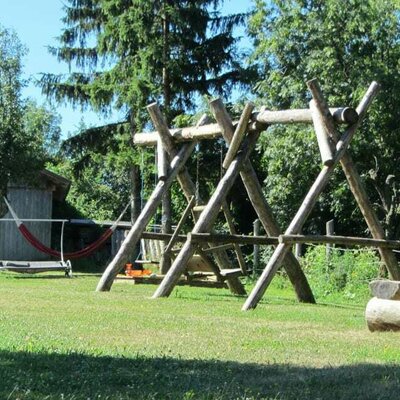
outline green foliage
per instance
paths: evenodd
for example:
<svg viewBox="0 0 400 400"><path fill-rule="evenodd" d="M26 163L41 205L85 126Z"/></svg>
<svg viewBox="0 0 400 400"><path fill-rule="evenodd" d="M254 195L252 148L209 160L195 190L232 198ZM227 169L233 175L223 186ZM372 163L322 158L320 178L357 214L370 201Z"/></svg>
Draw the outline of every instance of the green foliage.
<svg viewBox="0 0 400 400"><path fill-rule="evenodd" d="M154 100L162 101L168 122L174 121L178 126L186 119L182 114L193 107L200 95L229 94L233 87L248 84L253 71L242 66L233 33L234 27L244 23L248 14L237 14L223 17L217 12L222 0L205 0L196 2L160 0L150 2L136 1L103 0L95 2L88 0L68 0L65 6L64 29L59 39L60 47L49 49L59 60L68 63L73 71L66 77L49 74L43 75L40 84L47 95L59 102L66 101L83 108L90 106L100 112L106 113L113 109L118 109L124 117L120 123L83 130L64 144L63 149L73 165L76 179L85 174L85 168L95 168L105 186L110 190L118 189L113 182L120 181L114 174L128 176L132 164L137 166L144 164L142 180L147 191L153 166L146 163L152 157L132 149L131 134L149 127L149 118L145 106ZM128 191L129 181L125 180L120 187L124 194ZM89 203L99 201L93 197ZM100 194L94 191L93 196ZM87 199L82 202L88 204Z"/></svg>
<svg viewBox="0 0 400 400"><path fill-rule="evenodd" d="M256 0L254 13L249 25L249 31L256 47L252 57L263 77L256 85L260 103L270 108L307 108L310 96L307 92L306 80L317 77L331 106L356 105L371 81L376 79L382 86L382 92L373 105L362 127L353 140L352 149L356 163L366 182L369 195L377 206L382 220L394 209L386 206L389 202L383 194L387 176L393 174L397 182L396 170L400 160L399 129L400 107L398 94L400 87L399 65L400 53L398 6L393 1L355 0L343 2L332 0L323 1L315 0L266 1ZM317 150L315 137L300 128L283 129L277 126L265 137L262 148L265 152L263 167L268 171L266 190L274 208L280 215L280 222L284 224L293 216L306 187L310 186L316 175L320 158ZM344 182L342 174L335 176L330 187L320 202L318 213L314 213L309 230L322 232L324 219L334 217L338 222L338 232L364 234L365 227ZM393 218L386 225L389 235L395 235L388 225L399 226L400 220ZM398 208L400 197L399 191L395 189L393 205ZM369 171L376 171L375 181L371 183ZM301 146L296 151L294 144Z"/></svg>
<svg viewBox="0 0 400 400"><path fill-rule="evenodd" d="M347 298L360 300L368 297L369 293L368 283L379 275L379 267L380 261L375 251L362 249L351 251L345 249L342 250L338 248L332 249L331 254L327 257L326 250L326 246L316 246L309 249L301 262L314 293L319 299L328 297L332 295L341 295Z"/></svg>
<svg viewBox="0 0 400 400"><path fill-rule="evenodd" d="M59 133L59 119L53 110L48 110L44 107L39 106L32 102L22 99L21 91L25 83L22 78L22 58L26 52L15 33L0 27L0 177L0 198L6 194L8 183L12 181L28 181L34 178L38 170L43 168L47 158L56 150ZM2 200L0 201L0 217L5 211Z"/></svg>

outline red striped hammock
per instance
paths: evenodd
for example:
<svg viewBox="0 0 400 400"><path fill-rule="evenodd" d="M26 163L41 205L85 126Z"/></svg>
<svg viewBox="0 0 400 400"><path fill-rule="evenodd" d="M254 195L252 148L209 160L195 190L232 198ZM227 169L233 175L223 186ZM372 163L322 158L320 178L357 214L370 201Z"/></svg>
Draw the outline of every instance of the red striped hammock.
<svg viewBox="0 0 400 400"><path fill-rule="evenodd" d="M109 228L95 241L84 248L80 250L73 252L67 253L63 253L57 250L51 248L45 245L32 234L19 218L5 197L4 199L8 208L19 230L26 240L35 248L41 252L52 256L70 259L74 259L86 257L90 255L103 246L113 233L117 227L120 221L128 208L129 203L125 208L119 217L110 228Z"/></svg>

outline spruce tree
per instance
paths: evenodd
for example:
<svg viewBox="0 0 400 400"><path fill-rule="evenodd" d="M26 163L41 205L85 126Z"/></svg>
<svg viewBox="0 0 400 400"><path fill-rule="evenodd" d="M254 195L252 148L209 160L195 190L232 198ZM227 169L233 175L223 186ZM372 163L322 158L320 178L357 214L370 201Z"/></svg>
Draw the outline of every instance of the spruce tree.
<svg viewBox="0 0 400 400"><path fill-rule="evenodd" d="M44 74L40 83L45 94L59 102L69 102L84 109L89 106L101 113L106 113L112 109L121 110L124 117L120 124L113 124L85 131L67 143L69 154L80 157L79 166L91 161L90 153L110 154L113 150L121 152L121 136L127 147L131 141L130 135L143 128L149 119L145 106L156 99L162 104L169 123L178 115L192 110L199 95L228 95L235 85L248 85L253 73L252 69L243 67L233 32L235 27L245 22L247 13L221 16L218 10L224 1L216 0L188 1L157 0L153 1L129 0L67 0L65 8L64 29L59 39L59 47L49 49L60 61L68 63L72 72L66 76ZM137 160L132 172L132 184L137 186ZM131 164L135 157L129 157L126 164Z"/></svg>

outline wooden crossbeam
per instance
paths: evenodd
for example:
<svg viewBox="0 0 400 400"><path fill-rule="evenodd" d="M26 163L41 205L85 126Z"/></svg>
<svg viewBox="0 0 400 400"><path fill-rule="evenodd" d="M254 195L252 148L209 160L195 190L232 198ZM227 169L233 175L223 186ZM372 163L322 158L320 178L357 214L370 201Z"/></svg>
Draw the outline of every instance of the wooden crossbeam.
<svg viewBox="0 0 400 400"><path fill-rule="evenodd" d="M379 91L379 85L374 81L370 86L357 108L359 116L359 121L349 127L338 143L333 164L328 166L324 166L306 196L289 226L285 232L285 235L298 234L319 197L333 173L335 166L339 163L345 152L351 140L367 111L372 101ZM286 255L290 250L292 244L286 243L280 243L276 248L267 265L263 271L255 286L244 304L241 310L248 310L256 307L283 261Z"/></svg>
<svg viewBox="0 0 400 400"><path fill-rule="evenodd" d="M365 238L357 237L341 236L307 235L295 235L285 234L279 236L278 239L279 243L286 243L290 244L297 243L308 243L331 244L350 246L380 247L391 249L400 249L400 241L396 240L376 239Z"/></svg>
<svg viewBox="0 0 400 400"><path fill-rule="evenodd" d="M276 111L266 110L261 112L255 113L251 116L251 123L249 126L249 131L258 130L264 130L268 125L277 124L308 123L313 123L311 112L307 109L295 109L291 110L284 110ZM171 134L176 142L207 140L219 138L222 134L220 125L215 123L198 127L194 126L180 129L172 129ZM355 123L358 118L357 112L353 108L347 107L336 108L330 109L336 123L351 124ZM158 131L138 133L134 135L134 144L140 146L155 146L157 143L158 135ZM235 128L238 122L236 121L232 123Z"/></svg>

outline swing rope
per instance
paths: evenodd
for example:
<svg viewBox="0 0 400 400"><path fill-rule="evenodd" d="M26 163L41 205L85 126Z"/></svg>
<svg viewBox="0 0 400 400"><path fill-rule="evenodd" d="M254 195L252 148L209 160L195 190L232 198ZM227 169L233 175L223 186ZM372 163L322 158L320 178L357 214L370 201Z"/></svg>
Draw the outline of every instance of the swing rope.
<svg viewBox="0 0 400 400"><path fill-rule="evenodd" d="M109 228L95 241L86 247L75 252L65 253L59 251L51 248L45 245L36 238L28 229L19 218L5 197L3 198L15 222L18 229L27 241L36 249L46 254L63 259L65 258L72 259L82 258L88 256L97 250L108 240L115 230L130 205L129 202L113 225Z"/></svg>

